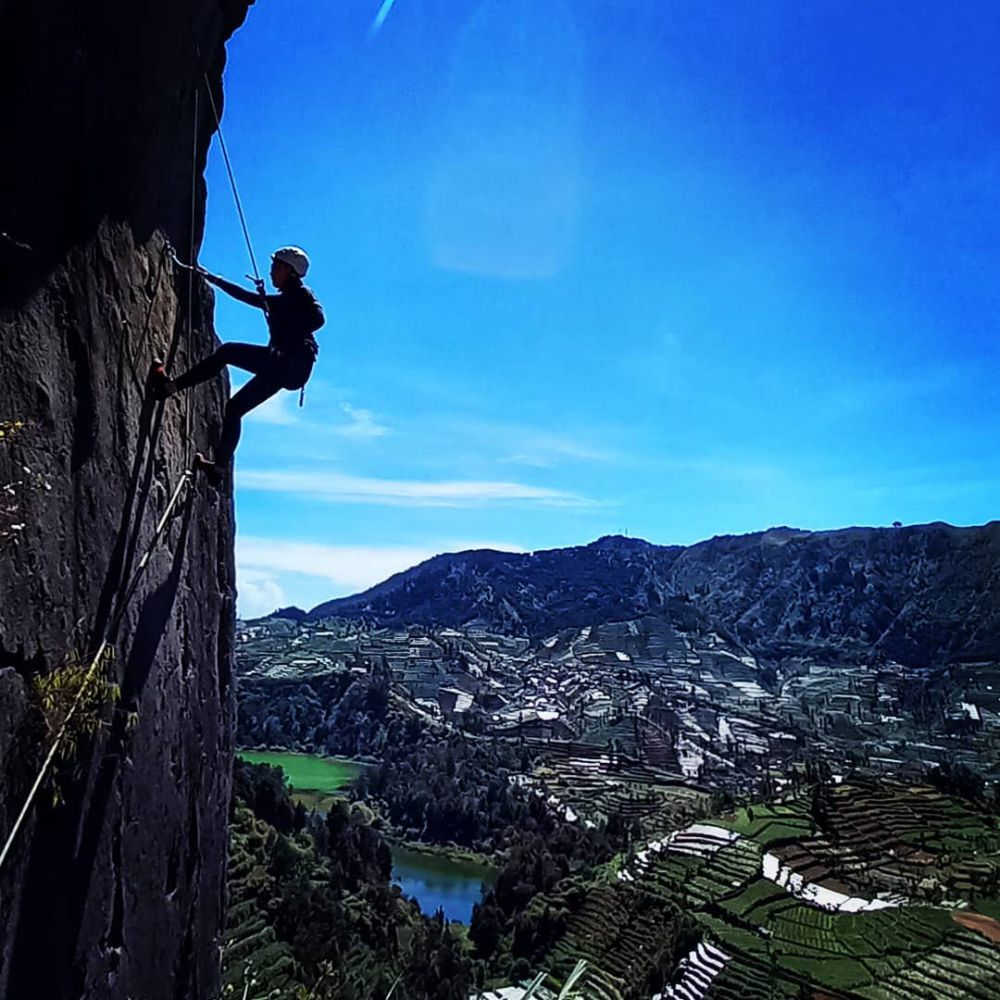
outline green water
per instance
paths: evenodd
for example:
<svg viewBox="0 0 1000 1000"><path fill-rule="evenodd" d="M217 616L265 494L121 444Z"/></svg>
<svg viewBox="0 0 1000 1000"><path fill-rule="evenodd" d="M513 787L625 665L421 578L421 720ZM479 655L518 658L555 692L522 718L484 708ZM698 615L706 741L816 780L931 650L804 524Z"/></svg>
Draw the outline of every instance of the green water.
<svg viewBox="0 0 1000 1000"><path fill-rule="evenodd" d="M240 751L239 756L248 762L257 764L264 763L282 768L293 790L293 798L301 801L310 808L329 808L329 800L331 796L357 778L364 766L348 759L322 757L307 754L277 751Z"/></svg>

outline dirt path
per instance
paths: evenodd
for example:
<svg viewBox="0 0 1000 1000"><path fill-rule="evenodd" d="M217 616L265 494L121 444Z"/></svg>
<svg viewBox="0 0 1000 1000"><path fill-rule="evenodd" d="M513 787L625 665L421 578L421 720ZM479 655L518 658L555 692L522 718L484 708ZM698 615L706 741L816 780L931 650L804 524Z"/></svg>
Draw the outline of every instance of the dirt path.
<svg viewBox="0 0 1000 1000"><path fill-rule="evenodd" d="M953 911L952 916L956 923L964 927L982 934L995 943L1000 944L1000 922L993 918L977 913L966 911Z"/></svg>

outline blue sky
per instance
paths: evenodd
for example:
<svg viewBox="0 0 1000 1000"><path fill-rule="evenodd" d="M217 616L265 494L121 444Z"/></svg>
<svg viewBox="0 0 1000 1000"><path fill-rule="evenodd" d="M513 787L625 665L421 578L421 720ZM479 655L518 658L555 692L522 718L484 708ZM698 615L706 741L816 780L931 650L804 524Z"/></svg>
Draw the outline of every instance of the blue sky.
<svg viewBox="0 0 1000 1000"><path fill-rule="evenodd" d="M355 591L438 551L481 545L526 549L578 544L618 531L669 544L787 524L808 528L944 520L965 525L993 519L1000 490L998 426L1000 137L1000 6L992 2L756 2L629 0L396 0L373 31L382 0L260 0L230 45L223 124L259 256L284 243L302 244L315 261L308 280L328 310L320 360L302 410L289 392L248 420L236 462L241 612L248 615ZM212 149L204 266L238 279L249 267L217 147ZM264 341L259 315L219 297L216 326L224 339Z"/></svg>

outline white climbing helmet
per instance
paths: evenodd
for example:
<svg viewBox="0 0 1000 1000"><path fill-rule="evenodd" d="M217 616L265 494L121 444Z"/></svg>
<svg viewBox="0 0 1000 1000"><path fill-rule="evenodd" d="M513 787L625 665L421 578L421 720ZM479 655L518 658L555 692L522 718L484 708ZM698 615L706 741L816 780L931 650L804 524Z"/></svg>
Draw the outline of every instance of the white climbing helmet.
<svg viewBox="0 0 1000 1000"><path fill-rule="evenodd" d="M272 255L272 259L281 261L288 264L292 269L300 278L305 276L309 266L309 259L307 255L301 248L293 246L286 246L275 251Z"/></svg>

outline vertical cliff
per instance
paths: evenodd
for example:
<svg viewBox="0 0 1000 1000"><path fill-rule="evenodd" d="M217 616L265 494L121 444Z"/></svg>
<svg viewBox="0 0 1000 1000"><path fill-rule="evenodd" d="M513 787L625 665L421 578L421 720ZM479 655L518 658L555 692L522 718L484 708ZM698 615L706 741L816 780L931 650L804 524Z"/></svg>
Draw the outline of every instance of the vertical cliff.
<svg viewBox="0 0 1000 1000"><path fill-rule="evenodd" d="M0 874L0 995L8 1000L79 998L211 998L217 993L234 707L231 680L234 598L232 497L200 483L188 490L129 602L124 589L190 456L187 421L202 448L218 428L224 399L219 384L202 387L185 402L152 403L143 388L153 354L169 353L178 367L212 349L211 296L198 282L188 305L186 276L176 275L164 252L167 239L186 257L190 240L201 241L204 201L202 170L213 127L202 72L220 101L225 42L246 16L247 0L34 0L3 6L0 60L4 82L4 151L0 167L0 420L24 422L0 441L0 485L9 511L0 527L0 831L5 837L45 748L32 692L34 681L91 652L122 610L109 671L122 690L120 702L103 705L99 735L77 741L74 768L60 766L61 804L47 786Z"/></svg>

